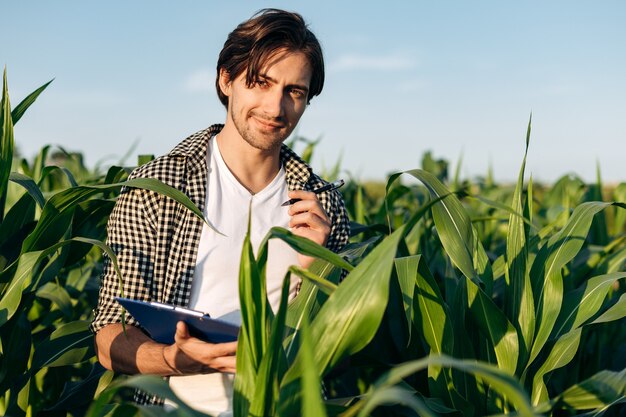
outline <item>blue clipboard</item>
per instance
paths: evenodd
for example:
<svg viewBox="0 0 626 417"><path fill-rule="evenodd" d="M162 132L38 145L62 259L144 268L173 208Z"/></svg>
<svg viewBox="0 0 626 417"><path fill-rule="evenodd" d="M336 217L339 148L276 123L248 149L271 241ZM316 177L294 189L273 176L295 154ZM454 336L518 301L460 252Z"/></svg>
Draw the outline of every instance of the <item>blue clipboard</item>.
<svg viewBox="0 0 626 417"><path fill-rule="evenodd" d="M160 343L173 344L177 321L182 321L187 324L190 335L211 343L219 343L237 341L241 320L239 311L233 312L219 318L212 318L207 314L186 308L155 302L148 302L119 297L115 297L116 301L120 303L139 323L148 333L152 339Z"/></svg>

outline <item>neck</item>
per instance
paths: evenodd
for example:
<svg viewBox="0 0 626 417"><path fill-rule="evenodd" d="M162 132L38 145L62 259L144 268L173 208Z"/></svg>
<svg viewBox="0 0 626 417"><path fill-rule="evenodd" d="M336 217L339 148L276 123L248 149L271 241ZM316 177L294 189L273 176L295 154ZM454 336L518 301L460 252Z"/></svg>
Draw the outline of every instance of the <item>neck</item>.
<svg viewBox="0 0 626 417"><path fill-rule="evenodd" d="M240 183L243 186L252 194L256 194L265 188L276 176L280 169L280 147L270 150L261 150L253 147L243 140L234 126L227 123L216 138L223 160L231 172Z"/></svg>

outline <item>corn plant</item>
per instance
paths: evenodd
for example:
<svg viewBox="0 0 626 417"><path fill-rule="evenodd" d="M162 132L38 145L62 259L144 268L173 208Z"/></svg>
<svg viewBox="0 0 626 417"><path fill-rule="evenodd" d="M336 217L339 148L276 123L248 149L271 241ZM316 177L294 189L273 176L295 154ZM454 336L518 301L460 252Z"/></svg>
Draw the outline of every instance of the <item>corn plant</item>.
<svg viewBox="0 0 626 417"><path fill-rule="evenodd" d="M509 215L503 253L494 259L489 258L463 204L435 175L421 169L406 172L422 182L431 198L386 237L352 244L340 256L280 229L273 229L266 239L281 238L297 250L322 260L310 272L293 267L290 272L306 281L296 302L286 305L290 276L285 277L281 306L274 315L265 296L266 242L255 259L249 239L244 242L240 275L240 292L243 320L238 349L237 377L235 381L235 416L334 415L338 416L405 415L407 410L423 416L453 413L469 416L512 414L530 416L584 411L595 414L618 410L625 399L626 370L588 369L582 380L579 373L566 372L568 383L555 391L550 381L576 357L585 330L622 319L626 314L625 296L616 284L626 276L621 262L597 275L599 261L588 262L588 269L572 283L565 283L581 273L573 269L582 248L589 246L588 237L595 215L611 207L624 209L623 202L587 201L539 228L533 218L532 180L524 190L525 156L510 206L486 201ZM429 246L437 246L447 265L441 274L433 275L425 255L419 253L425 246L423 235L413 254L408 243L414 228L431 223L436 230L429 235ZM332 373L348 358L360 367L359 382L364 386L341 398L326 398L327 388L343 378ZM398 358L382 368L373 360L363 366L363 352L374 349L383 359ZM605 247L605 261L615 247L623 248L624 238L618 235ZM350 271L345 280L337 286L339 268ZM388 180L388 190L398 178L399 173ZM386 328L396 329L396 336Z"/></svg>
<svg viewBox="0 0 626 417"><path fill-rule="evenodd" d="M447 162L426 154L422 168L389 177L382 199L372 198L369 187L352 181L343 190L353 224L351 243L338 255L280 228L272 229L255 257L248 238L244 243L239 280L243 322L239 339L234 408L237 416L303 415L307 416L450 415L619 415L626 393L626 356L610 354L611 350L626 350L624 265L626 258L626 185L620 184L607 193L598 173L596 184L586 185L574 175L563 176L551 188L525 180L525 156L515 185L495 185L492 173L476 183L459 179L459 163L449 187ZM96 416L166 415L164 410L130 404L123 393L130 388L138 388L169 399L178 406L175 415L202 416L176 397L163 379L147 376L125 377L106 371L95 362L92 337L87 328L96 300L103 251L115 262L115 256L104 243L105 224L121 186L144 187L167 195L202 216L185 196L154 180L123 181L130 170L113 166L103 175L86 169L77 155L62 151L58 167L47 165L50 149L45 146L32 164L13 156L13 126L49 83L43 85L11 111L5 72L0 118L0 381L0 413L5 415ZM284 281L282 301L277 312L271 310L264 290L268 240L280 238L300 252L319 258L308 271L293 266ZM287 289L292 279L303 279L302 292L288 304ZM405 176L411 176L423 185L402 185ZM315 142L306 142L306 157L311 158ZM341 270L349 272L340 284ZM529 148L530 122L525 142Z"/></svg>
<svg viewBox="0 0 626 417"><path fill-rule="evenodd" d="M94 179L83 176L87 183L80 185L68 168L46 165L47 146L30 166L25 160L17 164L13 160L13 126L49 84L45 84L30 95L11 111L5 70L1 106L0 177L0 414L18 416L45 413L53 415L82 415L95 395L111 382L113 374L104 370L95 360L92 335L88 328L97 299L98 279L102 267L101 250L115 259L113 252L103 243L106 222L115 202L113 198L122 186L140 187L157 191L177 200L202 217L196 206L182 193L155 180L145 179L121 181L128 171L120 167L111 167L105 176Z"/></svg>

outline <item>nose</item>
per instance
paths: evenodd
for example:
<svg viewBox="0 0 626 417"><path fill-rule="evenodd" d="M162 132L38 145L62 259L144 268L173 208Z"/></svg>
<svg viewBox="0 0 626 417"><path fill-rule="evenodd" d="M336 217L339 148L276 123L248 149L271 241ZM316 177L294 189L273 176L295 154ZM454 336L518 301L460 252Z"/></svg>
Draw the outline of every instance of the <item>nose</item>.
<svg viewBox="0 0 626 417"><path fill-rule="evenodd" d="M264 112L268 117L275 118L279 118L284 116L284 96L281 88L272 88L267 91L264 98L263 107Z"/></svg>

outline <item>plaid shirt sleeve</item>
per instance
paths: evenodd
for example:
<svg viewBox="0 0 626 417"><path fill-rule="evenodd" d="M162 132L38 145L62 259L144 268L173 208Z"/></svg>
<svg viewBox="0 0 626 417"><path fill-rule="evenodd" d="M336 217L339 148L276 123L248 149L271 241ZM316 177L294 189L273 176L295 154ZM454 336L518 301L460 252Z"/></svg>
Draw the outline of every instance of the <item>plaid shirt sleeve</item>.
<svg viewBox="0 0 626 417"><path fill-rule="evenodd" d="M336 189L328 194L325 198L320 198L322 205L328 216L331 222L331 229L328 241L327 242L326 247L334 252L338 252L348 243L350 228L350 226L347 214L343 200L340 194Z"/></svg>
<svg viewBox="0 0 626 417"><path fill-rule="evenodd" d="M109 324L121 322L122 308L113 298L119 296L148 301L151 297L150 290L154 272L153 261L154 242L156 235L156 219L159 203L159 195L153 192L141 189L124 187L110 216L107 226L107 243L116 255L121 273L121 279L117 275L110 258L105 254L101 286L98 303L94 313L94 319L90 328L94 333ZM137 325L136 320L131 315L126 315L126 324ZM135 171L128 179L138 176Z"/></svg>

